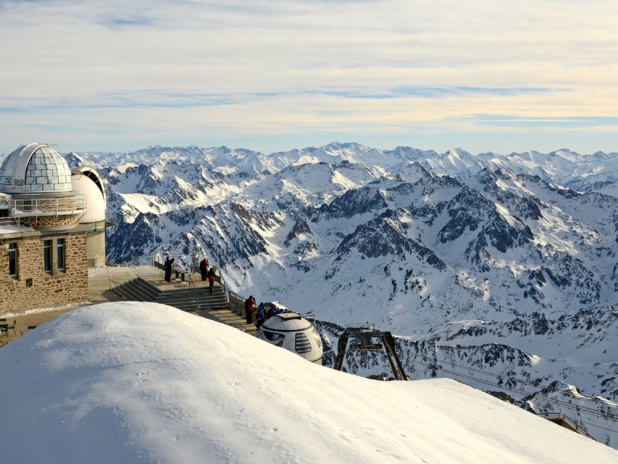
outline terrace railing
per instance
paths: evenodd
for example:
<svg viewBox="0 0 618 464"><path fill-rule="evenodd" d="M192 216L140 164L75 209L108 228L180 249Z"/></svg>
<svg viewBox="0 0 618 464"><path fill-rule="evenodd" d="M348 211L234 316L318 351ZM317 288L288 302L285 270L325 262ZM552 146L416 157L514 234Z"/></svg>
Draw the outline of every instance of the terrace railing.
<svg viewBox="0 0 618 464"><path fill-rule="evenodd" d="M26 217L49 216L76 215L85 213L87 206L87 199L86 195L78 194L64 197L21 198L17 199L10 199L8 202L10 212L10 216L17 218Z"/></svg>

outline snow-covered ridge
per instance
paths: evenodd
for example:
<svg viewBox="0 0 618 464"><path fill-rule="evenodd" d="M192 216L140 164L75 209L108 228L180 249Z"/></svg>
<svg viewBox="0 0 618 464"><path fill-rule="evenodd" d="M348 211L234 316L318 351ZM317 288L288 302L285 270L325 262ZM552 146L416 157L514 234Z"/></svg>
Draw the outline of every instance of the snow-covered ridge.
<svg viewBox="0 0 618 464"><path fill-rule="evenodd" d="M338 164L344 161L359 163L376 170L376 175L397 171L402 163L415 162L437 174L459 176L474 174L486 168L492 171L503 168L518 174L528 174L535 175L546 181L582 189L590 189L596 184L597 188L607 188L608 183L615 184L618 177L618 153L579 154L567 149L562 149L548 153L530 152L502 154L491 152L474 155L460 148L450 150L444 153L438 153L433 150L421 150L410 147L398 147L391 150L367 147L356 143L334 143L320 147L312 147L268 154L245 149L187 147L169 147L153 146L133 152L111 153L90 152L70 155L87 159L102 168L106 167L115 168L122 172L129 166L145 165L149 166L159 161L174 161L186 164L198 164L225 175L237 173L248 173L253 174L265 172L273 173L291 166L321 163Z"/></svg>

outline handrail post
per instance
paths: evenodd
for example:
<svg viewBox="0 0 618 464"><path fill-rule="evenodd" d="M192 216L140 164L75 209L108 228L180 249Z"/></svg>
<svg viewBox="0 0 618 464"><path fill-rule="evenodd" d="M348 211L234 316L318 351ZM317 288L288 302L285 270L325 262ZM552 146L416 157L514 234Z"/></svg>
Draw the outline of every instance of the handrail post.
<svg viewBox="0 0 618 464"><path fill-rule="evenodd" d="M188 277L189 285L193 292L197 307L197 310L201 310L200 302L199 298L199 294L197 293L197 289L193 282L192 275L191 273L188 273Z"/></svg>
<svg viewBox="0 0 618 464"><path fill-rule="evenodd" d="M111 282L111 278L109 270L109 266L106 266L107 273L108 277L108 281L109 289L110 290L112 289Z"/></svg>

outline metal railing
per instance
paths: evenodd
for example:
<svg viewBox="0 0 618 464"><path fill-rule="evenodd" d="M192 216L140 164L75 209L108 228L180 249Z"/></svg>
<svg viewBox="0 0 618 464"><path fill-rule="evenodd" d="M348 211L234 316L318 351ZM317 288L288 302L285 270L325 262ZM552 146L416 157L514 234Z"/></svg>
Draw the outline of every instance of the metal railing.
<svg viewBox="0 0 618 464"><path fill-rule="evenodd" d="M171 250L163 249L162 251L158 251L152 254L144 255L139 257L138 261L146 263L150 263L154 266L158 268L163 269L164 263L167 255L177 258L175 261L178 261L179 259L188 263L187 269L191 271L191 272L195 272L196 270L189 256L188 259L186 254L179 250ZM181 266L180 262L175 262L175 265Z"/></svg>
<svg viewBox="0 0 618 464"><path fill-rule="evenodd" d="M43 216L53 216L83 214L87 206L87 196L82 194L77 194L64 197L55 197L10 199L8 203L10 210L10 216L18 218L22 217Z"/></svg>
<svg viewBox="0 0 618 464"><path fill-rule="evenodd" d="M162 250L152 254L148 254L137 257L137 255L131 264L125 263L125 265L150 265L162 270L164 269L164 262L167 255L178 257L182 262L189 258L188 266L185 267L189 271L180 271L194 293L199 310L200 306L197 288L193 280L191 274L200 272L198 266L192 262L192 257L187 255L179 250L175 251L164 246ZM215 282L219 283L228 301L231 303L231 297L232 293L228 290L227 285L223 277L219 268L215 267L218 273L215 278ZM176 267L180 268L184 267L180 263L175 262L172 269L172 273L176 271ZM244 315L244 299L242 310Z"/></svg>
<svg viewBox="0 0 618 464"><path fill-rule="evenodd" d="M221 276L221 272L219 269L219 275L215 275L215 282L218 282L222 288L225 296L226 296L228 300L229 302L229 296L230 292L228 292L226 284L224 279L222 275Z"/></svg>
<svg viewBox="0 0 618 464"><path fill-rule="evenodd" d="M235 293L230 291L228 295L228 300L230 303L231 310L240 316L244 318L246 317L245 308L245 299L239 295Z"/></svg>
<svg viewBox="0 0 618 464"><path fill-rule="evenodd" d="M194 282L193 281L191 274L187 274L188 279L189 287L193 292L194 298L194 300L196 304L196 308L198 311L201 310L199 295L197 291L197 289Z"/></svg>

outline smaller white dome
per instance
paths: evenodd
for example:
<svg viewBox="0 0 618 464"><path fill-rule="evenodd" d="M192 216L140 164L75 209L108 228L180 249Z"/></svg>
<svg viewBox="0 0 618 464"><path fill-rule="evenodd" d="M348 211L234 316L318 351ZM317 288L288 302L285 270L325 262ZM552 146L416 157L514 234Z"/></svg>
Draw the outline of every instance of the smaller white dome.
<svg viewBox="0 0 618 464"><path fill-rule="evenodd" d="M104 221L106 217L106 200L104 191L98 175L92 168L80 167L72 172L72 185L75 193L85 195L87 199L86 214L80 219L80 223L87 223L100 221Z"/></svg>

